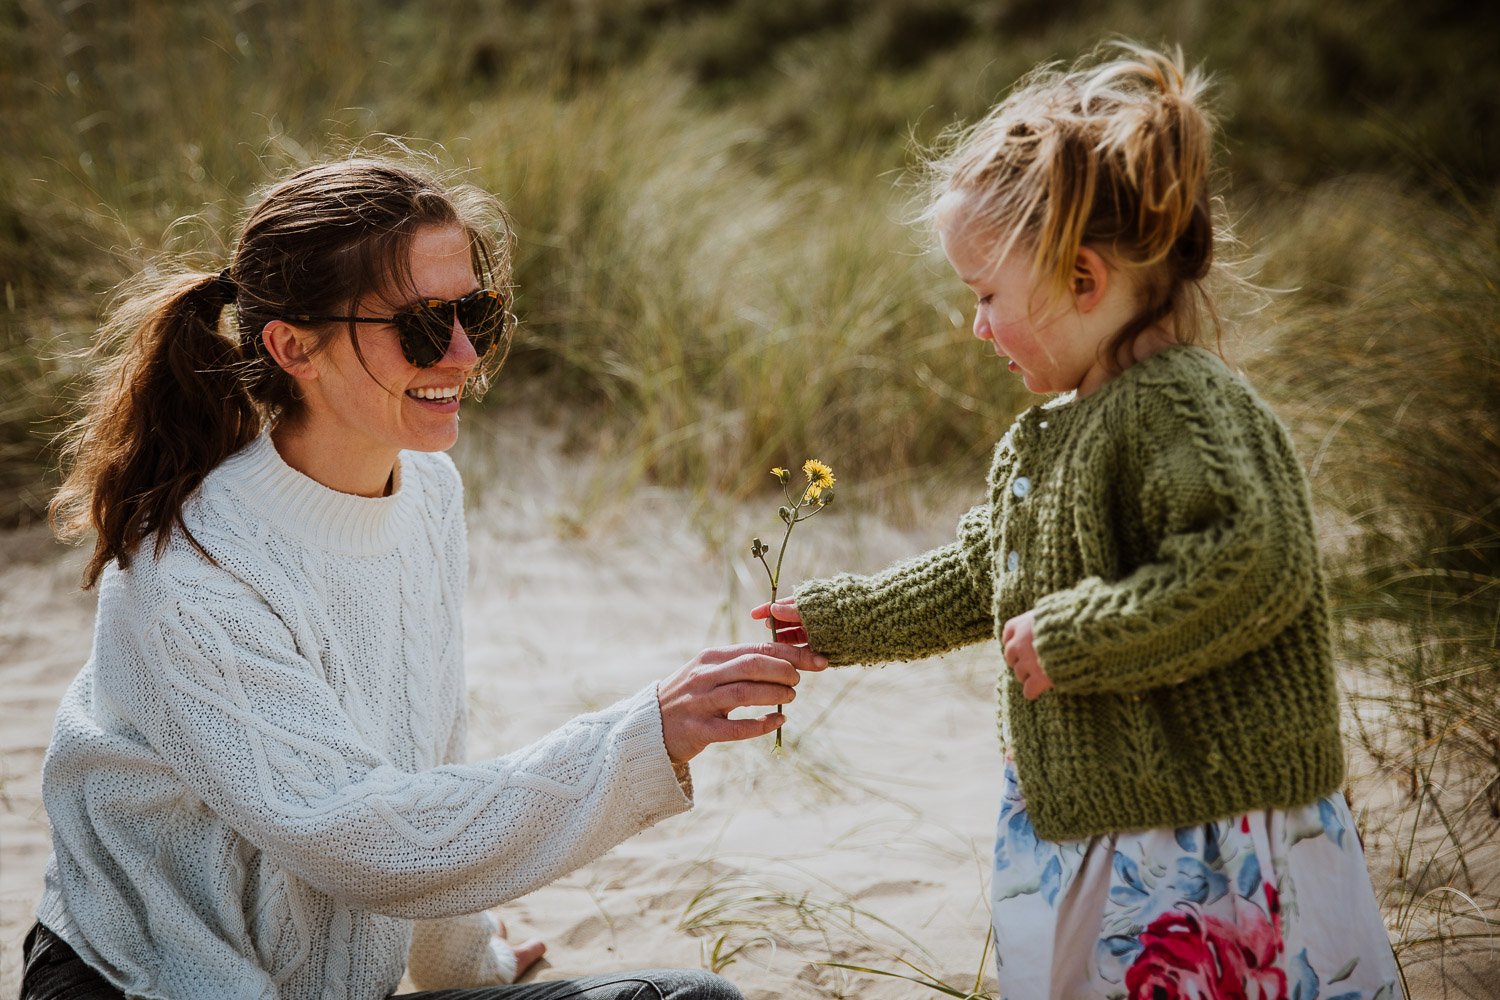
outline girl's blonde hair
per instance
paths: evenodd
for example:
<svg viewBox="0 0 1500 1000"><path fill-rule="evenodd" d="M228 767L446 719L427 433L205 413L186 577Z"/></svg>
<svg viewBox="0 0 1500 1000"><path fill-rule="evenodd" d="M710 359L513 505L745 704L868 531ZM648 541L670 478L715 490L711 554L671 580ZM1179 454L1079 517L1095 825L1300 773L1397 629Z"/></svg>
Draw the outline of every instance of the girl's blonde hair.
<svg viewBox="0 0 1500 1000"><path fill-rule="evenodd" d="M1067 290L1079 249L1087 244L1140 275L1143 295L1140 311L1106 344L1105 357L1113 364L1141 331L1171 314L1178 341L1194 342L1204 324L1204 313L1218 325L1203 283L1214 266L1215 230L1208 187L1214 123L1202 103L1208 82L1198 70L1186 70L1180 48L1169 55L1126 42L1117 42L1111 59L1090 58L1065 70L1049 64L1032 71L980 123L952 132L927 164L931 189L924 220L932 222L944 194L963 194L968 224L995 241L996 263L1017 247L1031 252L1034 275L1055 293Z"/></svg>

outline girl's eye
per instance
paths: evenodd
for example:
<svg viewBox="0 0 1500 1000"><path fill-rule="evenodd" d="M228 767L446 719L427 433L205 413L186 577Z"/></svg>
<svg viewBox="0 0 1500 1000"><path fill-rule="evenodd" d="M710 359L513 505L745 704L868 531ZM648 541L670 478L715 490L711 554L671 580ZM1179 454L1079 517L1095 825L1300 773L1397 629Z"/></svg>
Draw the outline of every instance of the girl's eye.
<svg viewBox="0 0 1500 1000"><path fill-rule="evenodd" d="M993 295L987 294L979 297L978 301L979 305L983 306L987 305L991 302Z"/></svg>

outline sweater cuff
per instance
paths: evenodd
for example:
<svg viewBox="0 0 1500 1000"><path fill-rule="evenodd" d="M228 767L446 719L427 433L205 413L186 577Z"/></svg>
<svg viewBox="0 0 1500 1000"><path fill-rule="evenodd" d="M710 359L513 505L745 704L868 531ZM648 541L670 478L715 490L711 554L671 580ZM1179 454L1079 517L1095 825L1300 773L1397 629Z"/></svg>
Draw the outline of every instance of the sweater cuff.
<svg viewBox="0 0 1500 1000"><path fill-rule="evenodd" d="M1033 645L1042 668L1058 693L1078 693L1069 689L1095 672L1095 664L1088 652L1076 639L1076 609L1064 594L1048 594L1036 602L1034 609Z"/></svg>
<svg viewBox="0 0 1500 1000"><path fill-rule="evenodd" d="M846 607L846 597L857 585L856 578L846 574L833 578L808 580L796 589L794 597L811 649L827 657L831 665L838 666L861 662L857 651L859 634L864 632Z"/></svg>
<svg viewBox="0 0 1500 1000"><path fill-rule="evenodd" d="M518 971L516 957L508 943L496 936L500 926L496 916L486 911L473 914L415 922L408 958L408 973L420 990L455 989L502 985L514 982Z"/></svg>
<svg viewBox="0 0 1500 1000"><path fill-rule="evenodd" d="M497 936L492 936L488 942L488 952L483 970L484 979L489 983L500 984L510 984L515 982L518 972L518 964L517 957L513 949L507 941Z"/></svg>
<svg viewBox="0 0 1500 1000"><path fill-rule="evenodd" d="M642 828L692 808L691 783L681 783L665 746L657 683L653 683L620 705L624 711L617 740L623 773L630 785L639 823Z"/></svg>

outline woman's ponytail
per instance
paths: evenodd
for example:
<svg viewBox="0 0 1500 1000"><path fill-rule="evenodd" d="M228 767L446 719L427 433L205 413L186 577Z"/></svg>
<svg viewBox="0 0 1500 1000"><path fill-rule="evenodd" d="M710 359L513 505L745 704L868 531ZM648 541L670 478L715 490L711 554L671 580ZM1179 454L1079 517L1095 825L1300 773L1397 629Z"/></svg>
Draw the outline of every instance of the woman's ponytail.
<svg viewBox="0 0 1500 1000"><path fill-rule="evenodd" d="M156 553L162 552L175 526L196 546L181 517L182 504L212 468L256 437L263 418L239 379L240 356L236 341L219 332L220 313L234 297L233 281L225 271L217 275L175 275L128 295L107 323L96 354L101 359L91 375L83 414L64 437L63 460L68 472L48 511L55 532L66 541L84 537L91 528L96 532L94 551L83 573L84 587L92 587L107 564L116 560L125 568L139 545L154 535Z"/></svg>

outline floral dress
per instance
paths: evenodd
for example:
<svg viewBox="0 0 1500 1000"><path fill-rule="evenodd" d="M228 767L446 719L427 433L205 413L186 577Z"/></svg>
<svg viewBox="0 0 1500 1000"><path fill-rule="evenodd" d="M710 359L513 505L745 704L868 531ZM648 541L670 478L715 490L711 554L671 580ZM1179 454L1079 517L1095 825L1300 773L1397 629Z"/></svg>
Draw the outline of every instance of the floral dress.
<svg viewBox="0 0 1500 1000"><path fill-rule="evenodd" d="M1141 831L1063 842L1042 841L1035 834L1012 761L1006 761L1004 797L998 823L991 894L1000 993L1003 1000L1103 1000L1147 998L1217 1000L1399 1000L1403 996L1387 932L1374 897L1354 823L1341 793L1297 809L1260 811L1197 826Z"/></svg>

